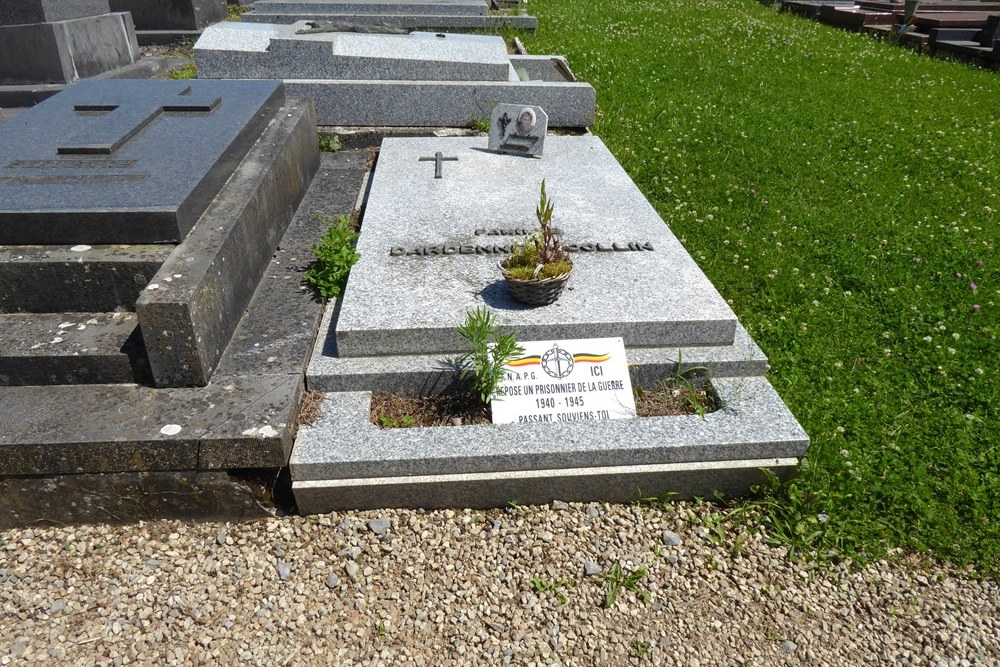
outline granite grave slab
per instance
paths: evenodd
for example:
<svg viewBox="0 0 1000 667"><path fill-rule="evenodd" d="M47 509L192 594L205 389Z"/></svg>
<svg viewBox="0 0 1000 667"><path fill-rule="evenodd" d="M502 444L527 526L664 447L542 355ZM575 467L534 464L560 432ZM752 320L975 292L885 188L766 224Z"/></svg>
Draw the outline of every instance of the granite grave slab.
<svg viewBox="0 0 1000 667"><path fill-rule="evenodd" d="M259 136L285 95L281 82L185 81L86 81L40 104L31 111L0 126L0 244L45 244L160 243L181 241Z"/></svg>
<svg viewBox="0 0 1000 667"><path fill-rule="evenodd" d="M304 22L291 25L255 24L221 24L209 27L195 45L195 58L201 78L247 78L278 77L284 79L289 94L314 98L317 105L317 120L321 125L446 127L469 126L474 119L487 116L499 102L543 107L548 114L550 127L586 127L594 121L597 95L591 85L576 81L564 59L554 56L509 56L501 37L415 32L408 35L337 33L296 34L309 26Z"/></svg>
<svg viewBox="0 0 1000 667"><path fill-rule="evenodd" d="M510 63L502 38L482 35L464 35L415 32L404 35L325 32L305 34L297 33L310 27L304 22L288 25L225 23L207 28L194 47L199 75L208 78L265 78L288 79L483 81L508 81L511 75Z"/></svg>
<svg viewBox="0 0 1000 667"><path fill-rule="evenodd" d="M588 136L549 136L543 157L531 160L489 151L487 137L384 139L370 188L357 247L361 254L339 303L323 317L325 336L314 352L307 375L308 390L325 392L317 421L300 429L289 463L297 505L303 513L374 507L488 507L517 502L547 502L555 498L633 500L638 492L709 496L713 491L740 494L764 479L761 468L786 476L806 449L809 439L765 377L767 358L737 321L734 314L601 141ZM468 311L486 304L504 330L518 332L521 341L623 336L633 386L649 388L678 373L695 373L711 386L720 408L706 415L600 420L587 413L565 413L546 423L383 429L371 423L372 391L425 397L460 389L462 342L454 331ZM534 228L539 185L543 179L575 268L566 291L557 303L535 309L521 306L508 299L495 262Z"/></svg>
<svg viewBox="0 0 1000 667"><path fill-rule="evenodd" d="M390 139L384 140L358 245L361 258L352 271L343 298L336 330L338 354L345 357L401 354L454 353L463 343L455 331L467 312L484 303L494 309L500 327L519 331L526 340L623 336L627 347L730 345L737 325L735 315L597 136L551 136L547 140L545 157L537 161L489 153L485 137ZM534 212L542 179L555 203L553 223L562 229L576 266L567 290L555 305L532 309L514 303L505 290L497 264L512 242L537 225ZM433 179L434 167L419 160L439 152L459 160L445 164L443 179Z"/></svg>

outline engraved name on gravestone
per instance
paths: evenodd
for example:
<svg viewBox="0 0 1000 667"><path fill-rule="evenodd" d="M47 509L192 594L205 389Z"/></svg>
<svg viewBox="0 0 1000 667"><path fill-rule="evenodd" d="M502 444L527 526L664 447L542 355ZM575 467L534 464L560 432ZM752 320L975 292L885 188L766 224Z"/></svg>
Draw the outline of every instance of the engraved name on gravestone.
<svg viewBox="0 0 1000 667"><path fill-rule="evenodd" d="M636 409L627 365L623 338L618 337L566 340L521 342L524 352L506 364L504 376L491 402L493 423L511 423L589 421L634 418Z"/></svg>
<svg viewBox="0 0 1000 667"><path fill-rule="evenodd" d="M180 242L192 227L254 143L284 98L283 83L272 81L83 81L0 126L0 244L88 244Z"/></svg>
<svg viewBox="0 0 1000 667"><path fill-rule="evenodd" d="M488 149L502 153L541 157L543 150L543 145L549 117L542 108L537 106L509 104L499 104L492 111Z"/></svg>

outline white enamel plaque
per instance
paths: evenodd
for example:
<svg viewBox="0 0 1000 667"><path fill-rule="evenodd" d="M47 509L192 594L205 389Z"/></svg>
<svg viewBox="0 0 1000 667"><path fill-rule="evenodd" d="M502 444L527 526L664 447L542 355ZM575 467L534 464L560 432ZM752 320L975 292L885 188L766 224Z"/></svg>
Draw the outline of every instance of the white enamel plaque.
<svg viewBox="0 0 1000 667"><path fill-rule="evenodd" d="M634 418L636 413L632 388L627 366L623 338L611 338L518 342L526 351L507 364L505 376L491 402L493 423L546 423Z"/></svg>

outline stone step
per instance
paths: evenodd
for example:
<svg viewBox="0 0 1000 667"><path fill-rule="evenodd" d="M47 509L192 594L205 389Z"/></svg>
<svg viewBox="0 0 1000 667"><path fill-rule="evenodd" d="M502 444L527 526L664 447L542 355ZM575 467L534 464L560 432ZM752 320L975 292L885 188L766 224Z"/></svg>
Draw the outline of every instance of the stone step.
<svg viewBox="0 0 1000 667"><path fill-rule="evenodd" d="M394 355L351 357L339 357L333 323L336 313L331 307L325 314L319 330L327 333L314 350L307 374L307 390L325 392L372 391L417 396L441 393L455 386L459 379L460 368L455 363L456 354ZM732 345L722 346L688 347L628 348L627 352L633 383L643 387L650 387L662 380L693 370L709 377L743 377L762 376L767 370L767 358L742 326L738 324Z"/></svg>
<svg viewBox="0 0 1000 667"><path fill-rule="evenodd" d="M751 483L760 479L759 466L787 472L806 451L808 437L765 377L714 378L711 383L723 407L710 414L616 420L394 429L382 429L369 422L371 392L328 393L321 404L319 419L299 431L289 464L300 512L329 511L345 502L357 507L375 500L377 486L388 493L379 501L399 506L435 506L458 494L456 503L465 506L501 505L508 501L553 499L553 479L561 479L560 494L574 487L573 500L636 496L637 491L659 494L677 490L694 495L709 495L715 490L747 492ZM698 471L710 471L682 482L682 478ZM516 487L517 497L506 496Z"/></svg>
<svg viewBox="0 0 1000 667"><path fill-rule="evenodd" d="M87 313L134 309L138 296L172 251L173 245L62 245L58 246L0 246L0 312L60 313L65 312Z"/></svg>
<svg viewBox="0 0 1000 667"><path fill-rule="evenodd" d="M0 386L133 383L137 380L148 380L148 367L145 361L136 314L127 312L92 313L0 314L0 328L5 334L0 340Z"/></svg>

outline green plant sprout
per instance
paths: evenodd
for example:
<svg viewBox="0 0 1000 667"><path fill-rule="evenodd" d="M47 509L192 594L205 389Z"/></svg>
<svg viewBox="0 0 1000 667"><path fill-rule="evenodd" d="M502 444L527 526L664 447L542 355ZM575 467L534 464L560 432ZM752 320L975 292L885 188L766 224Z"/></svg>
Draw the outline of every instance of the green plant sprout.
<svg viewBox="0 0 1000 667"><path fill-rule="evenodd" d="M561 604L565 604L569 599L562 589L570 589L575 587L575 582L572 578L564 579L560 579L550 582L548 582L539 577L533 577L532 584L536 593L553 593Z"/></svg>
<svg viewBox="0 0 1000 667"><path fill-rule="evenodd" d="M554 209L554 202L547 196L544 178L541 183L539 203L536 208L536 215L540 229L524 243L514 245L504 264L509 277L519 280L544 279L568 273L572 268L568 254L562 245L561 234L551 225Z"/></svg>
<svg viewBox="0 0 1000 667"><path fill-rule="evenodd" d="M333 222L321 216L320 221L330 224L327 231L321 238L319 243L311 246L315 259L306 270L304 278L319 294L325 300L338 296L344 288L352 266L359 260L360 256L354 246L359 234L354 229L350 220L346 215L342 215Z"/></svg>
<svg viewBox="0 0 1000 667"><path fill-rule="evenodd" d="M646 567L640 567L630 573L626 572L619 562L615 562L608 571L601 577L600 581L605 587L604 607L609 608L614 605L622 590L632 591L643 603L648 604L650 600L649 592L640 588L639 584L647 572Z"/></svg>
<svg viewBox="0 0 1000 667"><path fill-rule="evenodd" d="M464 365L460 379L466 379L470 374L474 374L474 386L484 404L488 404L494 395L505 372L505 364L514 357L523 353L524 349L517 344L517 334L498 334L494 315L483 305L472 311L468 312L465 323L457 328L458 333L465 341L470 350L458 358L458 363Z"/></svg>
<svg viewBox="0 0 1000 667"><path fill-rule="evenodd" d="M342 147L340 137L334 134L318 134L318 144L320 152L338 152Z"/></svg>

